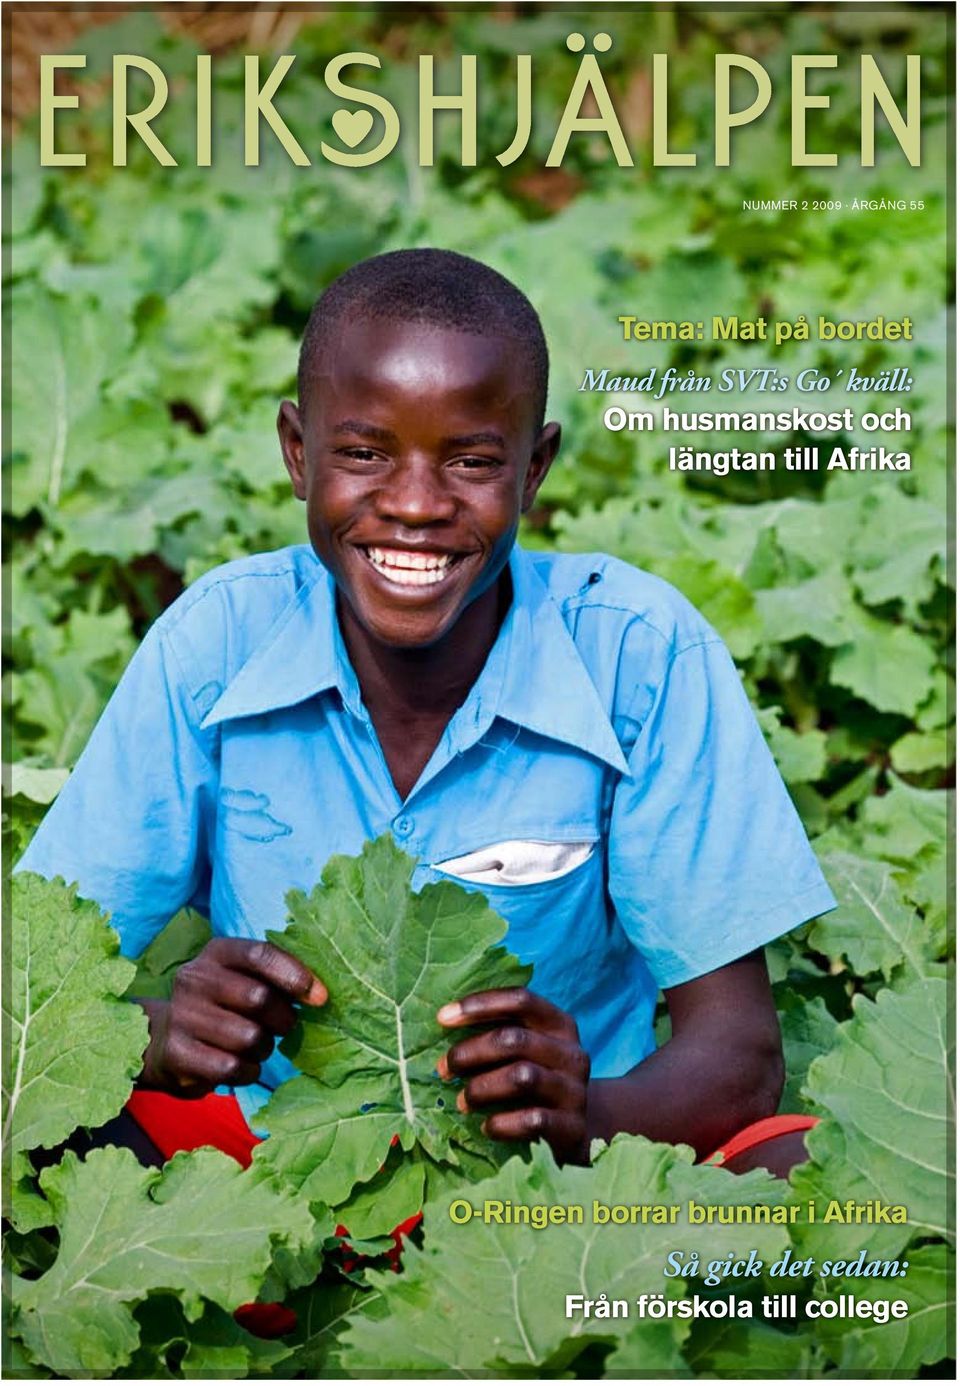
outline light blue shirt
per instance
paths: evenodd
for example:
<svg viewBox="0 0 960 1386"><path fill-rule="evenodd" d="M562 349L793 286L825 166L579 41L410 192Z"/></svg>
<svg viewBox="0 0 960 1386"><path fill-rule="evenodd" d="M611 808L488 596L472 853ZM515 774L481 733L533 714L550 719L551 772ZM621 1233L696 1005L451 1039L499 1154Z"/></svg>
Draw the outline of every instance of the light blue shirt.
<svg viewBox="0 0 960 1386"><path fill-rule="evenodd" d="M574 1015L597 1077L621 1075L652 1051L656 994L729 963L834 904L722 640L680 594L661 580L604 555L511 554L514 599L482 672L405 801L394 787L338 628L332 579L307 546L298 546L228 564L198 580L150 629L68 781L20 863L20 868L64 877L110 912L126 954L137 955L179 908L189 904L209 915L215 934L256 938L285 925L285 892L313 888L332 853L358 853L363 842L388 830L419 862L413 885L441 877L435 865L501 842L593 845L588 857L564 875L533 883L482 887L509 925L508 947L535 968L532 987ZM236 1090L248 1118L293 1068L278 1051L262 1066L262 1085Z"/></svg>

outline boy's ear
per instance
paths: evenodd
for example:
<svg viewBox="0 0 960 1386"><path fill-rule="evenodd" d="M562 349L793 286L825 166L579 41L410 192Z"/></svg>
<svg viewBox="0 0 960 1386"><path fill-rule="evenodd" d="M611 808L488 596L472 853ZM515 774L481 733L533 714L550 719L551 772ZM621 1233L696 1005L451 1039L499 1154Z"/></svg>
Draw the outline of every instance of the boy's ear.
<svg viewBox="0 0 960 1386"><path fill-rule="evenodd" d="M295 496L300 500L306 500L306 485L302 423L298 409L290 400L283 400L278 413L277 426L283 459L292 483Z"/></svg>
<svg viewBox="0 0 960 1386"><path fill-rule="evenodd" d="M526 513L532 505L540 488L559 449L561 440L561 425L556 422L549 422L543 428L534 447L524 481L521 504L522 513Z"/></svg>

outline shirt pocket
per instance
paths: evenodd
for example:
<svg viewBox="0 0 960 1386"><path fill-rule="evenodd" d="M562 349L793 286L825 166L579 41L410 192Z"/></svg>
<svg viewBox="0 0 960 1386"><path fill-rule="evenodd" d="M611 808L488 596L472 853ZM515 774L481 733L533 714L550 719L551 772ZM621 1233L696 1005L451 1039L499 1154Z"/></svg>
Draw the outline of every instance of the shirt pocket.
<svg viewBox="0 0 960 1386"><path fill-rule="evenodd" d="M534 965L533 990L576 1015L592 1008L593 994L612 964L611 923L607 908L603 844L597 839L562 845L582 849L570 868L547 878L509 884L463 878L444 871L447 878L483 894L491 907L507 922L508 931L503 944L523 962Z"/></svg>
<svg viewBox="0 0 960 1386"><path fill-rule="evenodd" d="M585 864L596 848L596 839L570 842L552 842L512 838L435 864L433 869L462 882L482 887L501 886L516 889L545 884L564 877Z"/></svg>

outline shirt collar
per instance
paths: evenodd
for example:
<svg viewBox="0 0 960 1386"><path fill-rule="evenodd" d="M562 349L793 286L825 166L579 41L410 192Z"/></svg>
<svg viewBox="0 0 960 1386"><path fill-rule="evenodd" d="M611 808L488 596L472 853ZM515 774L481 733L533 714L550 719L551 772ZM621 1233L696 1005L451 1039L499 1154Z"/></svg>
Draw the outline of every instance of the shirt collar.
<svg viewBox="0 0 960 1386"><path fill-rule="evenodd" d="M499 717L544 736L578 747L624 773L629 769L607 714L559 610L535 568L532 558L515 545L509 562L514 598L491 654L470 696L473 728ZM349 712L363 717L359 685L345 648L336 616L334 581L318 561L315 580L304 586L202 720L204 729L229 720L292 706L328 689L337 688Z"/></svg>
<svg viewBox="0 0 960 1386"><path fill-rule="evenodd" d="M532 557L515 545L510 562L514 599L501 631L503 671L494 714L538 734L570 744L606 762L622 773L628 773L628 766L608 714L555 601L537 571Z"/></svg>
<svg viewBox="0 0 960 1386"><path fill-rule="evenodd" d="M338 689L348 710L361 717L362 703L358 682L344 645L336 616L334 580L329 572L316 560L314 579L304 585L278 618L263 641L237 673L202 721L204 729L234 719L293 706L328 689Z"/></svg>

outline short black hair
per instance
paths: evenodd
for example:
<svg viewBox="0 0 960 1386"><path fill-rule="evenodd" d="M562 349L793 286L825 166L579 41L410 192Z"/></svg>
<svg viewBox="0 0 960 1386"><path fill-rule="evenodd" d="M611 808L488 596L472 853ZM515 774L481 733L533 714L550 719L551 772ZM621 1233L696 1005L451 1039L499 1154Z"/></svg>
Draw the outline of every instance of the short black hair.
<svg viewBox="0 0 960 1386"><path fill-rule="evenodd" d="M421 323L483 336L501 336L515 342L526 355L536 396L536 421L539 429L545 417L549 365L547 345L540 319L529 300L510 280L480 261L449 250L423 248L394 251L370 258L348 269L329 285L313 306L302 340L298 368L298 397L302 408L306 397L310 372L323 349L330 344L345 319L366 320L379 319Z"/></svg>

